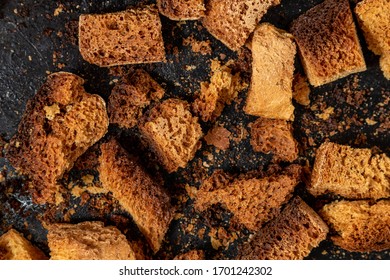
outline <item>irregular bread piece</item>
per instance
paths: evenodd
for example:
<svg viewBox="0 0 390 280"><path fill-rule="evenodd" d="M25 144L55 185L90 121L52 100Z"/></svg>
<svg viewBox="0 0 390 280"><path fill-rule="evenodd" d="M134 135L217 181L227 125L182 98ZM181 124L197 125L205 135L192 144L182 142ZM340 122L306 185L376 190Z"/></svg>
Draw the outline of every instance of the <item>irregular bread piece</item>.
<svg viewBox="0 0 390 280"><path fill-rule="evenodd" d="M291 30L298 45L302 63L310 83L314 86L319 86L347 76L353 73L361 72L366 70L366 66L353 19L352 14L348 0L325 0L324 2L307 11L295 20L292 25Z"/></svg>
<svg viewBox="0 0 390 280"><path fill-rule="evenodd" d="M211 34L231 49L235 51L239 50L245 43L250 34L254 31L257 24L270 7L280 4L280 0L227 0L223 1L217 0L209 0L206 6L206 16L203 18L202 23Z"/></svg>
<svg viewBox="0 0 390 280"><path fill-rule="evenodd" d="M85 14L80 16L79 21L79 46L80 52L83 58L90 63L103 67L118 65L160 62L166 62L164 44L161 29L162 26L156 5L151 5L141 8L135 8L120 12L103 14Z"/></svg>
<svg viewBox="0 0 390 280"><path fill-rule="evenodd" d="M108 142L101 145L101 155L99 158L100 165L98 170L100 179L104 188L113 193L113 195L119 202L124 209L130 213L134 221L145 237L153 251L157 252L159 249L173 217L174 210L170 203L170 198L163 188L155 182L152 178L142 167L136 158L130 156L120 145L116 140L113 139Z"/></svg>
<svg viewBox="0 0 390 280"><path fill-rule="evenodd" d="M47 235L51 258L53 260L135 260L135 255L126 238L118 229L112 226L105 227L102 222L82 222L78 224L53 224L48 227L48 235Z"/></svg>
<svg viewBox="0 0 390 280"><path fill-rule="evenodd" d="M246 260L299 260L305 257L326 238L328 231L328 227L316 212L311 208L299 197L295 197L283 210L280 215L260 229L250 241L239 248L237 259Z"/></svg>
<svg viewBox="0 0 390 280"><path fill-rule="evenodd" d="M251 44L252 56L253 60L252 65L252 77L251 84L244 109L247 114L269 118L288 120L294 120L294 107L292 103L292 85L294 70L294 63L296 52L296 46L291 35L284 31L276 28L269 24L265 23L258 26L255 30Z"/></svg>
<svg viewBox="0 0 390 280"><path fill-rule="evenodd" d="M205 254L203 250L191 250L191 251L181 254L175 257L174 260L205 260Z"/></svg>
<svg viewBox="0 0 390 280"><path fill-rule="evenodd" d="M18 232L12 229L0 237L0 260L46 260L48 259L43 252L34 246Z"/></svg>
<svg viewBox="0 0 390 280"><path fill-rule="evenodd" d="M210 207L219 203L233 214L232 221L237 223L242 224L250 230L257 230L266 222L274 218L279 214L281 206L288 201L291 197L295 187L300 181L300 174L301 168L297 165L290 165L283 173L261 178L251 175L246 175L238 177L234 177L227 174L222 171L217 171L210 177L203 182L197 194L194 207L198 211L205 211Z"/></svg>
<svg viewBox="0 0 390 280"><path fill-rule="evenodd" d="M386 154L372 155L371 149L358 149L343 145L328 142L321 145L317 151L311 179L311 186L308 187L309 192L316 196L331 193L351 199L377 199L390 197L390 158Z"/></svg>
<svg viewBox="0 0 390 280"><path fill-rule="evenodd" d="M322 217L335 232L337 234L331 237L335 244L346 250L360 252L365 252L378 251L390 249L390 200L383 200L373 204L373 203L364 199L359 201L341 201L333 202L324 206L320 213Z"/></svg>
<svg viewBox="0 0 390 280"><path fill-rule="evenodd" d="M205 13L205 9L204 0L157 0L157 5L160 13L166 16L172 20L195 20L203 17Z"/></svg>
<svg viewBox="0 0 390 280"><path fill-rule="evenodd" d="M383 73L386 79L390 80L390 52L382 55L380 59L380 66Z"/></svg>
<svg viewBox="0 0 390 280"><path fill-rule="evenodd" d="M158 101L164 96L165 92L163 88L145 71L141 69L137 69L134 73L125 76L115 85L109 98L109 101L107 106L110 123L115 124L122 128L127 128L129 129L135 126L143 114L144 109L150 105L152 101Z"/></svg>
<svg viewBox="0 0 390 280"><path fill-rule="evenodd" d="M88 94L83 87L84 80L74 74L63 72L50 74L45 83L34 97L28 101L26 109L18 128L18 133L11 139L7 157L12 165L21 172L27 175L32 179L35 189L34 196L38 203L54 202L54 195L58 189L57 180L61 179L64 173L70 170L78 157L105 135L108 129L108 119L105 102L100 96Z"/></svg>
<svg viewBox="0 0 390 280"><path fill-rule="evenodd" d="M169 173L177 171L180 167L184 168L190 160L194 157L195 153L201 146L200 139L202 136L202 131L197 117L192 116L187 102L177 99L168 99L152 109L150 113L139 127L142 134L151 147L160 159L161 163Z"/></svg>

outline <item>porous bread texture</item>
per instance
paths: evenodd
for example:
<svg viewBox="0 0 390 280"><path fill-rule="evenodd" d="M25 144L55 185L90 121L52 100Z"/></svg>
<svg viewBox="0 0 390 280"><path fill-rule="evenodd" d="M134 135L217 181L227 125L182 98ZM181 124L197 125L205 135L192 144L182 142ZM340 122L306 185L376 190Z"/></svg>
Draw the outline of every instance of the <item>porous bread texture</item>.
<svg viewBox="0 0 390 280"><path fill-rule="evenodd" d="M390 51L389 53L383 54L380 59L380 66L383 73L386 79L390 80Z"/></svg>
<svg viewBox="0 0 390 280"><path fill-rule="evenodd" d="M115 85L109 98L107 107L110 123L115 124L122 128L130 129L136 125L143 115L145 109L154 101L158 101L164 96L165 92L163 88L145 71L141 69L137 69L134 73L126 75Z"/></svg>
<svg viewBox="0 0 390 280"><path fill-rule="evenodd" d="M118 65L160 62L166 62L165 51L161 28L162 27L157 7L154 4L140 8L134 8L119 12L102 14L85 14L80 16L79 21L79 46L80 52L83 58L90 63L103 67Z"/></svg>
<svg viewBox="0 0 390 280"><path fill-rule="evenodd" d="M350 7L349 0L325 0L325 1L306 12L293 21L291 31L298 46L302 63L308 78L311 85L316 86L320 86L334 81L352 74L366 70L366 65L357 34Z"/></svg>
<svg viewBox="0 0 390 280"><path fill-rule="evenodd" d="M231 49L235 51L239 50L245 43L250 34L254 31L257 25L260 20L270 7L280 4L280 0L227 0L223 1L217 0L209 0L206 5L206 14L202 21L202 23L207 30L215 37Z"/></svg>
<svg viewBox="0 0 390 280"><path fill-rule="evenodd" d="M105 102L100 96L88 94L83 87L84 80L76 75L65 72L50 74L45 83L34 97L28 101L27 106L15 136L11 139L7 157L12 165L19 171L29 176L34 186L34 197L37 203L54 202L56 193L59 187L57 180L61 179L64 173L70 170L78 157L105 135L108 129L108 119Z"/></svg>
<svg viewBox="0 0 390 280"><path fill-rule="evenodd" d="M292 126L289 122L282 120L277 120L262 118L258 118L251 126L251 138L250 142L254 151L257 152L261 152L266 154L271 153L273 154L273 161L278 162L282 161L291 162L297 159L298 155L298 146L296 141L293 135Z"/></svg>
<svg viewBox="0 0 390 280"><path fill-rule="evenodd" d="M205 15L205 9L204 0L157 0L157 5L160 13L172 20L197 20Z"/></svg>
<svg viewBox="0 0 390 280"><path fill-rule="evenodd" d="M182 100L172 98L166 100L153 108L143 122L139 126L142 135L159 158L164 168L170 173L177 171L180 167L184 168L187 164L194 156L196 152L201 146L200 139L202 136L202 131L197 118L192 115L189 109L189 104Z"/></svg>
<svg viewBox="0 0 390 280"><path fill-rule="evenodd" d="M175 260L205 260L205 254L203 250L191 250L191 251L178 255L173 259Z"/></svg>
<svg viewBox="0 0 390 280"><path fill-rule="evenodd" d="M48 233L47 238L50 251L51 260L135 260L135 255L126 238L118 229L112 226L105 227L102 222L82 222L77 224L53 224L48 227Z"/></svg>
<svg viewBox="0 0 390 280"><path fill-rule="evenodd" d="M294 70L294 63L296 52L296 46L291 35L284 31L276 28L272 24L265 23L258 26L254 32L252 42L250 43L252 54L252 72L251 85L248 92L246 103L244 110L247 114L268 118L290 120L294 120L294 107L292 103L292 85Z"/></svg>
<svg viewBox="0 0 390 280"><path fill-rule="evenodd" d="M328 227L316 212L311 208L299 197L295 197L292 201L288 203L281 213L257 232L249 242L242 245L238 250L237 259L246 260L300 260L305 258L310 253L312 249L317 247L321 241L325 240L328 232Z"/></svg>
<svg viewBox="0 0 390 280"><path fill-rule="evenodd" d="M336 234L330 237L334 243L344 249L349 251L362 252L368 252L385 250L390 249L390 200L382 200L375 203L366 200L354 201L347 201L343 200L330 203L324 206L320 213L323 219L327 222L329 226Z"/></svg>
<svg viewBox="0 0 390 280"><path fill-rule="evenodd" d="M18 232L12 229L0 237L0 260L46 260L48 259L43 252L34 246Z"/></svg>
<svg viewBox="0 0 390 280"><path fill-rule="evenodd" d="M250 230L257 230L264 224L278 215L283 204L287 202L291 197L295 187L300 181L301 168L297 165L290 165L283 173L260 178L251 174L235 177L227 174L220 170L213 173L213 175L204 181L197 193L194 205L195 210L202 212L208 209L213 205L220 204L233 214L232 219L233 223L241 224Z"/></svg>
<svg viewBox="0 0 390 280"><path fill-rule="evenodd" d="M101 155L99 158L100 165L98 169L99 173L99 177L103 187L110 191L124 209L129 213L148 242L152 250L156 253L160 248L161 244L168 229L174 213L174 209L171 205L169 196L165 190L152 179L151 175L148 174L136 158L129 155L114 138L101 145Z"/></svg>
<svg viewBox="0 0 390 280"><path fill-rule="evenodd" d="M316 153L315 161L311 177L311 184L308 188L309 192L316 196L322 195L328 193L336 194L349 199L377 199L390 197L390 158L384 154L373 155L371 149L360 149L334 143L326 142L320 146Z"/></svg>

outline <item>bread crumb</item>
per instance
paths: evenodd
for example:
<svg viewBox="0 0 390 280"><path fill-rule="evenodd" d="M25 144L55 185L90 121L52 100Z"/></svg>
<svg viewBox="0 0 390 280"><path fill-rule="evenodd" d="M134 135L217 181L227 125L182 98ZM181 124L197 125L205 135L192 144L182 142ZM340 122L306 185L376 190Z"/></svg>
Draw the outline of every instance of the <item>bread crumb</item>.
<svg viewBox="0 0 390 280"><path fill-rule="evenodd" d="M365 120L368 125L373 126L371 125L376 125L377 123L377 121L372 120L368 118L365 119L367 120Z"/></svg>
<svg viewBox="0 0 390 280"><path fill-rule="evenodd" d="M334 108L333 107L329 107L325 109L323 113L319 114L316 114L317 117L323 120L328 120L330 117L334 112Z"/></svg>
<svg viewBox="0 0 390 280"><path fill-rule="evenodd" d="M53 15L56 17L61 13L63 12L64 8L63 4L59 4L59 5L54 11Z"/></svg>
<svg viewBox="0 0 390 280"><path fill-rule="evenodd" d="M231 134L226 128L220 126L216 126L210 130L204 138L206 142L208 145L212 145L219 149L224 151L228 149L230 146L230 142L229 138Z"/></svg>
<svg viewBox="0 0 390 280"><path fill-rule="evenodd" d="M188 38L183 39L183 45L186 46L191 46L192 52L197 53L199 53L203 55L211 55L212 51L212 49L210 45L210 41L208 40L204 41L200 41L196 40L193 36L189 36Z"/></svg>

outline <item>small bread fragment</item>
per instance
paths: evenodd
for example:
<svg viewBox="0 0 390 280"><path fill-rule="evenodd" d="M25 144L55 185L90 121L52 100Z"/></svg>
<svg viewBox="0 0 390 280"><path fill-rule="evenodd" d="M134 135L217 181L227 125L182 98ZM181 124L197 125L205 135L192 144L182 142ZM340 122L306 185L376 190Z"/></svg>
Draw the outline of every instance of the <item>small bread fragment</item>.
<svg viewBox="0 0 390 280"><path fill-rule="evenodd" d="M205 15L205 9L204 0L157 0L157 5L160 13L172 20L195 20L199 19Z"/></svg>
<svg viewBox="0 0 390 280"><path fill-rule="evenodd" d="M348 0L325 0L325 1L309 10L296 19L292 24L291 31L299 48L299 51L304 69L311 85L316 86L320 86L334 81L352 74L366 70L366 65L356 30Z"/></svg>
<svg viewBox="0 0 390 280"><path fill-rule="evenodd" d="M351 148L349 146L328 142L321 145L317 151L311 179L311 186L308 187L309 192L316 196L322 195L328 193L336 194L349 199L377 199L390 197L390 158L384 154L373 155L371 149L363 149Z"/></svg>
<svg viewBox="0 0 390 280"><path fill-rule="evenodd" d="M210 33L233 51L238 51L245 43L250 34L252 33L260 20L270 7L280 4L280 0L227 0L223 1L217 0L208 0L206 7L206 15L202 20L203 25Z"/></svg>
<svg viewBox="0 0 390 280"><path fill-rule="evenodd" d="M389 53L383 54L380 59L380 66L383 73L386 79L390 80L390 51Z"/></svg>
<svg viewBox="0 0 390 280"><path fill-rule="evenodd" d="M18 232L12 229L0 237L0 260L46 260L48 259L45 255L41 250L34 246Z"/></svg>
<svg viewBox="0 0 390 280"><path fill-rule="evenodd" d="M175 260L205 260L205 252L202 250L191 250L191 251L178 255L173 259Z"/></svg>
<svg viewBox="0 0 390 280"><path fill-rule="evenodd" d="M174 209L171 205L170 198L164 189L153 180L151 176L147 173L136 158L129 155L114 138L101 145L101 155L99 158L99 178L104 188L111 192L125 210L131 215L141 232L145 237L153 251L157 252L159 249L173 217Z"/></svg>
<svg viewBox="0 0 390 280"><path fill-rule="evenodd" d="M227 174L220 170L213 173L213 175L204 181L198 191L194 205L195 210L202 212L206 210L210 207L219 203L233 214L232 221L243 225L250 230L257 230L266 222L274 218L279 214L281 206L291 198L295 187L300 181L301 168L297 165L290 165L283 173L261 178L251 175L247 175L236 177Z"/></svg>
<svg viewBox="0 0 390 280"><path fill-rule="evenodd" d="M164 44L161 29L162 27L157 7L153 4L142 8L134 8L119 12L103 14L85 14L80 16L79 21L79 47L82 57L91 64L95 64L101 67L105 67L117 65L146 63L161 62L166 61Z"/></svg>
<svg viewBox="0 0 390 280"><path fill-rule="evenodd" d="M252 56L253 60L252 65L252 74L251 85L249 90L244 111L248 114L268 118L290 120L294 120L294 107L292 103L292 85L294 70L294 63L296 52L296 46L291 35L284 31L276 28L270 24L265 23L258 26L255 30L251 44Z"/></svg>
<svg viewBox="0 0 390 280"><path fill-rule="evenodd" d="M271 119L259 118L252 124L251 129L251 140L250 142L254 151L257 152L261 152L266 154L271 153L273 154L273 161L276 162L282 161L291 162L297 159L298 155L298 146L292 132L292 126L289 122L282 120L275 120Z"/></svg>
<svg viewBox="0 0 390 280"><path fill-rule="evenodd" d="M352 201L344 201L333 202L324 206L320 213L321 217L327 222L329 226L336 234L330 237L337 246L349 251L362 252L368 252L386 250L390 249L390 200L382 200L375 203L366 200Z"/></svg>
<svg viewBox="0 0 390 280"><path fill-rule="evenodd" d="M135 260L135 255L126 238L118 229L112 226L105 227L102 222L83 222L76 224L53 224L48 227L48 245L50 250L51 260Z"/></svg>
<svg viewBox="0 0 390 280"><path fill-rule="evenodd" d="M194 156L196 152L201 146L200 139L202 136L202 131L197 118L192 115L189 109L189 104L182 100L172 98L166 100L152 109L149 114L139 126L141 133L159 158L164 168L170 173L177 171L180 167L184 168L187 164Z"/></svg>
<svg viewBox="0 0 390 280"><path fill-rule="evenodd" d="M281 213L273 220L260 229L250 241L239 248L237 259L246 260L300 260L305 258L311 251L311 250L319 245L321 241L325 240L328 232L328 227L316 212L311 208L299 197L295 197L292 201L288 203Z"/></svg>
<svg viewBox="0 0 390 280"><path fill-rule="evenodd" d="M54 202L54 195L59 187L56 181L62 178L63 174L71 169L78 157L105 135L108 129L108 119L105 102L100 96L88 94L83 87L84 80L74 74L63 72L50 74L45 83L38 92L28 103L17 132L10 142L7 158L15 168L24 174L28 175L33 182L35 189L34 197L38 203Z"/></svg>
<svg viewBox="0 0 390 280"><path fill-rule="evenodd" d="M135 126L143 115L144 109L150 105L152 101L158 101L164 96L165 92L163 88L145 71L141 69L137 69L134 73L125 76L115 85L109 98L108 104L107 106L110 123L116 124L120 127L129 129Z"/></svg>

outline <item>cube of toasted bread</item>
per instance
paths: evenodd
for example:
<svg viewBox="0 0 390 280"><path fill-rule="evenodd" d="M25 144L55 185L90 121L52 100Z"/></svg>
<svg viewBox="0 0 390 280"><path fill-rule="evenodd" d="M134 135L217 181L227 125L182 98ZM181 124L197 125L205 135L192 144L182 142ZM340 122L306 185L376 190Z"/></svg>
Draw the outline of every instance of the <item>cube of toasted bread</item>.
<svg viewBox="0 0 390 280"><path fill-rule="evenodd" d="M384 154L373 155L371 149L362 149L352 148L348 146L328 142L321 145L317 152L311 178L311 186L308 187L309 192L316 196L331 193L351 199L377 199L390 197L390 158Z"/></svg>
<svg viewBox="0 0 390 280"><path fill-rule="evenodd" d="M331 238L336 245L346 250L361 252L368 252L386 250L390 249L390 200L382 200L375 203L365 200L357 201L338 201L325 205L319 213L335 233Z"/></svg>
<svg viewBox="0 0 390 280"><path fill-rule="evenodd" d="M101 145L101 155L99 159L100 164L99 169L99 176L104 188L111 192L125 210L129 212L140 230L143 234L154 252L158 251L164 238L174 214L174 210L170 203L170 198L164 189L153 180L151 176L144 169L136 158L129 155L120 145L116 140L113 139Z"/></svg>
<svg viewBox="0 0 390 280"><path fill-rule="evenodd" d="M177 99L168 99L152 109L150 113L139 127L143 136L157 155L165 169L170 173L177 171L180 167L184 168L190 160L194 157L195 153L201 146L200 139L202 136L202 131L197 117L192 116L187 102Z"/></svg>
<svg viewBox="0 0 390 280"><path fill-rule="evenodd" d="M243 225L250 230L257 230L266 222L272 219L278 215L283 204L287 202L291 197L295 187L300 181L300 167L296 165L292 165L280 174L259 178L256 176L250 175L238 177L231 176L221 171L214 172L212 176L205 180L197 193L194 208L198 211L204 211L213 205L220 204L233 214L232 221Z"/></svg>
<svg viewBox="0 0 390 280"><path fill-rule="evenodd" d="M82 222L77 224L53 224L48 227L48 235L47 235L51 258L53 260L135 260L135 255L126 238L118 229L112 226L105 227L102 222Z"/></svg>
<svg viewBox="0 0 390 280"><path fill-rule="evenodd" d="M280 215L260 229L250 241L239 248L237 258L244 260L295 260L304 259L311 251L311 250L319 245L321 241L325 240L328 232L328 227L316 212L311 208L299 197L295 197L283 210Z"/></svg>
<svg viewBox="0 0 390 280"><path fill-rule="evenodd" d="M239 50L245 43L249 36L254 30L260 20L270 7L280 4L280 0L227 0L223 1L217 0L211 0L207 2L206 9L206 15L203 19L202 22L205 28L215 37L231 49L235 51Z"/></svg>
<svg viewBox="0 0 390 280"><path fill-rule="evenodd" d="M134 73L125 76L115 85L109 98L108 104L107 106L110 123L116 124L120 127L129 129L135 126L143 115L143 110L150 105L152 101L158 101L164 96L165 92L163 88L145 71L141 69L137 69Z"/></svg>
<svg viewBox="0 0 390 280"><path fill-rule="evenodd" d="M83 58L90 63L103 67L118 65L160 62L165 62L165 51L161 28L162 27L157 8L154 4L143 8L135 8L120 12L103 14L85 14L80 16L79 21L79 46L80 52Z"/></svg>
<svg viewBox="0 0 390 280"><path fill-rule="evenodd" d="M35 187L37 202L54 202L54 195L58 188L57 182L65 172L69 171L78 157L105 135L108 129L108 119L105 102L100 96L88 94L83 87L84 80L74 74L63 72L50 74L45 83L34 97L29 101L15 136L11 139L7 157L13 166L24 174L28 175L33 182Z"/></svg>
<svg viewBox="0 0 390 280"><path fill-rule="evenodd" d="M195 20L203 17L205 13L205 9L204 0L157 0L157 5L160 13L172 20Z"/></svg>
<svg viewBox="0 0 390 280"><path fill-rule="evenodd" d="M205 258L205 254L203 250L192 250L185 253L178 255L173 259L175 260L204 260Z"/></svg>
<svg viewBox="0 0 390 280"><path fill-rule="evenodd" d="M20 233L13 229L11 229L0 237L0 260L44 260L48 259L42 251L36 247L31 244L31 242L24 238Z"/></svg>
<svg viewBox="0 0 390 280"><path fill-rule="evenodd" d="M320 86L324 84L329 83L352 74L366 70L366 66L353 19L352 14L348 0L325 0L324 2L307 11L295 20L292 25L291 31L296 40L303 65L310 83L314 86Z"/></svg>
<svg viewBox="0 0 390 280"><path fill-rule="evenodd" d="M253 60L252 65L252 75L251 84L244 109L247 114L269 118L288 120L294 120L294 107L292 103L292 85L294 70L294 63L296 52L296 46L291 35L284 31L276 28L269 24L265 23L258 26L255 30L251 44L252 56Z"/></svg>

